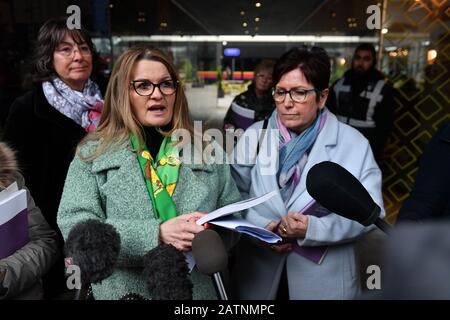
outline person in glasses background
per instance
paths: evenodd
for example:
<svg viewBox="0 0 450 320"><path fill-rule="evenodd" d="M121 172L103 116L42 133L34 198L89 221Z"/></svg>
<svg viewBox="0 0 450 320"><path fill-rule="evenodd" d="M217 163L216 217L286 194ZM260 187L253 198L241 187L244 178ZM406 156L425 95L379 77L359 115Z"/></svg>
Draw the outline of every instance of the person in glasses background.
<svg viewBox="0 0 450 320"><path fill-rule="evenodd" d="M357 129L368 139L377 160L381 157L391 129L394 115L394 92L392 86L386 81L384 76L380 71L375 68L376 60L376 53L373 45L363 43L358 46L355 51L352 62L352 68L345 73L343 78L337 80L332 86L327 105L330 111L336 115L339 120Z"/></svg>
<svg viewBox="0 0 450 320"><path fill-rule="evenodd" d="M186 97L178 74L171 60L161 50L140 46L126 50L115 63L105 97L105 104L98 129L87 136L79 145L77 154L70 166L58 214L58 223L65 240L74 228L92 218L113 226L121 237L121 248L117 262L113 268L113 273L99 284L92 284L92 292L95 299L102 300L121 299L131 294L140 298L151 298L152 294L146 288L146 279L143 273L145 254L161 243L172 245L181 252L190 251L194 236L205 228L196 224L196 220L215 209L241 199L228 165L215 162L185 163L183 150L174 147L171 136L178 130L188 131L193 139L193 125L190 119ZM193 299L215 299L216 295L210 278L194 269L189 277L193 285Z"/></svg>
<svg viewBox="0 0 450 320"><path fill-rule="evenodd" d="M254 79L246 91L236 96L233 101L224 119L224 129L247 129L252 123L266 119L274 110L275 106L271 92L272 82L272 74L274 61L270 60L262 60L256 67L254 71ZM248 111L252 111L250 115ZM242 110L243 108L248 110Z"/></svg>
<svg viewBox="0 0 450 320"><path fill-rule="evenodd" d="M4 130L3 140L7 142L16 150L20 168L37 205L52 228L58 232L62 250L62 238L57 228L56 217L65 179L69 165L74 155L77 143L89 132L95 130L98 123L103 105L102 94L98 86L91 77L98 58L89 33L84 29L68 30L66 18L48 20L39 30L34 55L34 78L35 84L31 90L15 100L11 107ZM44 279L44 287L46 291L46 298L55 298L65 291L64 266L61 259L56 269L49 272L49 279Z"/></svg>
<svg viewBox="0 0 450 320"><path fill-rule="evenodd" d="M264 121L257 122L247 129L237 144L233 153L232 175L243 197L258 196L274 191L278 194L270 200L246 211L242 215L250 222L277 233L285 240L281 243L270 246L243 236L237 246L235 264L231 271L234 299L351 299L356 297L361 291L355 254L355 242L358 237L371 229L326 210L316 203L306 190L306 177L311 167L323 161L332 161L346 168L362 183L377 204L383 209L381 186L381 172L375 160L367 139L353 128L339 121L326 107L330 74L330 59L324 49L315 47L310 49L294 48L282 55L275 65L273 75L274 86L273 93L276 109L270 117L265 135L261 138L259 133ZM257 153L258 139L261 143ZM274 165L268 166L268 161L272 161Z"/></svg>

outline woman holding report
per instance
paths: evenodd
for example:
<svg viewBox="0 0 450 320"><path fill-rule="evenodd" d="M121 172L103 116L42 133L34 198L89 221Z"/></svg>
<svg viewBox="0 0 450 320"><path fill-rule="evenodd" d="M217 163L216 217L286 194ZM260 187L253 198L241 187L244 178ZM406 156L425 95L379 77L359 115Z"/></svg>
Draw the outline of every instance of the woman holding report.
<svg viewBox="0 0 450 320"><path fill-rule="evenodd" d="M105 97L105 103L98 129L86 137L80 144L75 158L70 166L58 214L58 224L67 243L71 233L78 225L94 220L113 227L120 236L120 252L109 276L100 283L92 285L94 299L120 299L130 294L144 298L152 298L152 292L147 292L143 256L160 244L170 244L183 253L191 250L192 238L205 228L195 222L206 214L205 213L239 200L240 195L230 174L229 166L220 161L203 161L199 163L184 163L189 155L181 154L170 137L179 129L193 134L185 93L173 63L164 53L154 48L134 47L124 52L115 63ZM215 299L216 295L210 278L193 269L189 277L193 285L193 299ZM169 271L170 263L161 270L155 270L159 272Z"/></svg>
<svg viewBox="0 0 450 320"><path fill-rule="evenodd" d="M242 237L237 249L235 267L232 273L235 298L244 299L353 299L360 293L357 265L355 257L355 240L368 229L357 223L341 217L319 206L307 192L305 184L308 171L314 165L323 161L332 161L341 165L358 178L378 205L383 208L381 189L381 173L375 161L368 141L356 130L340 122L325 108L330 74L330 60L324 49L314 47L309 50L294 48L283 55L276 63L273 75L273 96L277 107L267 123L257 122L248 129L235 148L232 174L242 195L246 197L258 196L275 190L277 194L269 201L247 210L243 215L248 221L277 233L286 240L279 244L270 246L250 238ZM268 128L265 133L259 134L262 127Z"/></svg>

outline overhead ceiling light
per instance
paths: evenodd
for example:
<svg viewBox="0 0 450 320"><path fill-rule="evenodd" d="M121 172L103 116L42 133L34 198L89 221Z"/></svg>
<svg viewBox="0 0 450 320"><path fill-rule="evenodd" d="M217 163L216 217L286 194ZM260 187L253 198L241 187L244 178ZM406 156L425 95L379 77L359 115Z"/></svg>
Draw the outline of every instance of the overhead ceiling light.
<svg viewBox="0 0 450 320"><path fill-rule="evenodd" d="M345 58L341 58L339 59L339 63L341 66L345 65L346 61Z"/></svg>
<svg viewBox="0 0 450 320"><path fill-rule="evenodd" d="M240 15L242 16L245 15L245 11L240 11Z"/></svg>
<svg viewBox="0 0 450 320"><path fill-rule="evenodd" d="M381 34L387 34L389 30L387 29L389 28L383 28L381 32L383 33Z"/></svg>
<svg viewBox="0 0 450 320"><path fill-rule="evenodd" d="M259 8L259 6L260 8L262 4L260 2L256 2L255 5L255 7Z"/></svg>
<svg viewBox="0 0 450 320"><path fill-rule="evenodd" d="M247 23L245 21L242 25L243 27L247 27Z"/></svg>
<svg viewBox="0 0 450 320"><path fill-rule="evenodd" d="M259 22L260 20L260 18L259 17L255 17L254 21L255 19L255 22Z"/></svg>
<svg viewBox="0 0 450 320"><path fill-rule="evenodd" d="M227 45L227 41L223 41L222 43L224 47L225 46Z"/></svg>

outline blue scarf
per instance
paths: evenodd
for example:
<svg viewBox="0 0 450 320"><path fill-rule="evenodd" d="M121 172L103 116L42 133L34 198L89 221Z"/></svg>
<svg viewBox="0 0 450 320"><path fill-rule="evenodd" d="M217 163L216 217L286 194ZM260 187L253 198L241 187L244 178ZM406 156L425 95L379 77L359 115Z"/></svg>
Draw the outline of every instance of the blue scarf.
<svg viewBox="0 0 450 320"><path fill-rule="evenodd" d="M318 112L317 117L311 125L299 135L285 127L281 122L277 115L277 110L273 112L269 121L269 126L273 129L279 129L279 167L277 173L277 180L280 188L281 194L285 202L289 200L293 191L300 181L301 174L307 162L307 154L311 149L326 120L326 115L323 109Z"/></svg>

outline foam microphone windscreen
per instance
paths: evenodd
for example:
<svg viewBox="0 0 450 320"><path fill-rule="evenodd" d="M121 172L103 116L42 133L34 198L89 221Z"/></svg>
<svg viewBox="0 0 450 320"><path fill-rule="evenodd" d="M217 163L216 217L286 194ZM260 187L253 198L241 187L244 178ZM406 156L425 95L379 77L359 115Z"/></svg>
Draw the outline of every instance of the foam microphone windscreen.
<svg viewBox="0 0 450 320"><path fill-rule="evenodd" d="M98 283L112 274L116 264L120 250L120 236L112 225L104 223L95 219L89 219L76 224L71 230L65 244L65 251L66 257L71 257L74 264L80 267L81 275L81 280L83 284L92 283Z"/></svg>
<svg viewBox="0 0 450 320"><path fill-rule="evenodd" d="M380 209L371 197L359 180L343 167L335 163L329 161L325 161L315 165L309 170L306 180L306 185L308 193L321 205L327 209L337 214L360 223L367 227L376 221L380 213Z"/></svg>
<svg viewBox="0 0 450 320"><path fill-rule="evenodd" d="M192 300L192 290L193 286L190 280L188 266L184 254L171 245L162 243L148 252L144 257L144 269L143 273L147 282L147 287L150 295L153 300Z"/></svg>
<svg viewBox="0 0 450 320"><path fill-rule="evenodd" d="M226 249L222 240L218 233L210 229L206 229L196 234L192 242L192 250L197 267L201 273L208 275L212 275L215 273L225 270L228 263L228 257Z"/></svg>

